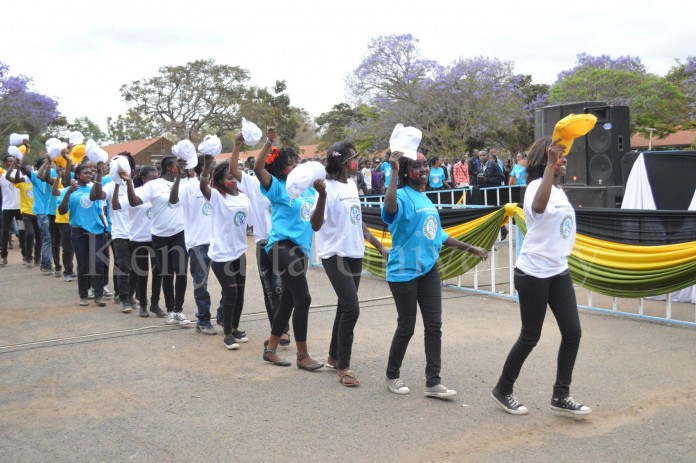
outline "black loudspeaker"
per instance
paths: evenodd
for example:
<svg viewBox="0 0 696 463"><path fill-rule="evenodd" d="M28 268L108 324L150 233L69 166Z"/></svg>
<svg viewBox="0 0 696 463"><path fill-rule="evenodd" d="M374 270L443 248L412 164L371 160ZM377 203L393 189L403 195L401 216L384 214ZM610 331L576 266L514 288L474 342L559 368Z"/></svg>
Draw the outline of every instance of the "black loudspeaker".
<svg viewBox="0 0 696 463"><path fill-rule="evenodd" d="M565 179L565 185L613 186L618 185L623 185L621 162L622 157L630 148L630 123L629 110L627 106L609 106L602 102L581 102L540 108L535 112L535 139L544 136L552 136L556 122L571 114L589 113L597 116L597 124L586 136L576 139L567 157L567 167L568 175Z"/></svg>

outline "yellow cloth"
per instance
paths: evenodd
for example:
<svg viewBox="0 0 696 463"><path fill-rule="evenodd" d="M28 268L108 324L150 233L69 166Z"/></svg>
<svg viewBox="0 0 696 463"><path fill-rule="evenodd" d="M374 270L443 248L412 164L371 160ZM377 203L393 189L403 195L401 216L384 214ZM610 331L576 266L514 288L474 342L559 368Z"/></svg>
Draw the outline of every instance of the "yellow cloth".
<svg viewBox="0 0 696 463"><path fill-rule="evenodd" d="M60 214L58 211L58 207L60 204L58 201L56 205L55 223L69 223L69 211L64 214ZM63 189L62 181L60 179L56 179L59 183L59 191Z"/></svg>
<svg viewBox="0 0 696 463"><path fill-rule="evenodd" d="M84 144L79 144L72 147L70 154L71 160L73 165L77 165L81 163L86 153L86 149Z"/></svg>
<svg viewBox="0 0 696 463"><path fill-rule="evenodd" d="M23 214L27 214L34 215L32 211L33 207L33 185L29 182L26 181L24 182L14 184L15 187L20 190L20 212Z"/></svg>
<svg viewBox="0 0 696 463"><path fill-rule="evenodd" d="M27 146L22 144L18 147L20 151L21 151L23 155L26 155L28 151Z"/></svg>
<svg viewBox="0 0 696 463"><path fill-rule="evenodd" d="M590 114L570 114L556 123L553 134L552 141L560 137L559 144L565 147L563 156L567 156L573 143L574 139L587 134L593 129L597 121L597 117Z"/></svg>

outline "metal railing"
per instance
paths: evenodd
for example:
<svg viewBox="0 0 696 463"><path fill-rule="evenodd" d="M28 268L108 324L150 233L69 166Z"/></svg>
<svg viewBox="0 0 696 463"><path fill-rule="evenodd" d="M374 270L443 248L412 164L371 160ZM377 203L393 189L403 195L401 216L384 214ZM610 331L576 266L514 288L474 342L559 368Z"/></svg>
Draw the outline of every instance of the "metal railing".
<svg viewBox="0 0 696 463"><path fill-rule="evenodd" d="M509 231L507 240L498 239L489 254L489 260L482 262L471 271L450 280L443 281L443 285L452 289L474 292L514 300L518 300L514 284L514 266L522 244L522 235L512 220L507 225ZM575 285L577 301L587 300L586 305L579 305L580 309L650 321L696 327L696 290L692 302L674 302L669 293L664 301L651 298L619 298L598 294ZM466 207L499 206L511 202L522 204L525 186L502 186L479 189L481 194L477 205L469 204L471 197L477 194L475 187L425 192L439 209ZM383 195L361 196L364 206L379 207L383 201Z"/></svg>

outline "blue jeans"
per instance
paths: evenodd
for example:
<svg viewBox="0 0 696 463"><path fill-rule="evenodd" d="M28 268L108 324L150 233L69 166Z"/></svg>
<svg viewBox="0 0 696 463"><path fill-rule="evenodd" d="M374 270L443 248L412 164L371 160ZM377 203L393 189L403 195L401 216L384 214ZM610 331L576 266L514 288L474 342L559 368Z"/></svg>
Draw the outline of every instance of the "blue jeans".
<svg viewBox="0 0 696 463"><path fill-rule="evenodd" d="M46 270L53 270L52 249L49 219L48 214L37 214L37 220L40 232L41 232L41 253L40 268Z"/></svg>
<svg viewBox="0 0 696 463"><path fill-rule="evenodd" d="M207 284L210 267L210 259L208 255L209 244L204 244L192 248L188 250L190 269L193 281L194 291L194 298L197 308L196 318L200 321L209 321L211 317L210 311L211 301L210 295L207 289Z"/></svg>

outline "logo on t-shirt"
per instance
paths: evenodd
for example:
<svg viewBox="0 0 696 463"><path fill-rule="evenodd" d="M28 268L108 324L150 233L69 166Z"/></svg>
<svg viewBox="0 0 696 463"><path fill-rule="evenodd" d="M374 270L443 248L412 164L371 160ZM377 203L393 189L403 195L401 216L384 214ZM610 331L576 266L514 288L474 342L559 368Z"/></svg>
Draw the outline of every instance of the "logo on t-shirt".
<svg viewBox="0 0 696 463"><path fill-rule="evenodd" d="M433 216L429 216L425 221L423 227L423 232L426 237L431 240L434 240L438 227L436 218Z"/></svg>
<svg viewBox="0 0 696 463"><path fill-rule="evenodd" d="M241 226L245 224L246 222L246 212L244 211L239 211L235 213L233 220L235 226Z"/></svg>
<svg viewBox="0 0 696 463"><path fill-rule="evenodd" d="M32 198L34 197L33 192L33 190L32 189L28 189L27 191L26 189L26 197L28 198Z"/></svg>
<svg viewBox="0 0 696 463"><path fill-rule="evenodd" d="M302 204L300 213L302 221L308 221L310 220L311 212L312 205L306 202Z"/></svg>
<svg viewBox="0 0 696 463"><path fill-rule="evenodd" d="M88 196L84 196L80 198L80 205L84 208L89 208L91 207L93 203L89 198Z"/></svg>
<svg viewBox="0 0 696 463"><path fill-rule="evenodd" d="M151 206L150 208L148 208L146 213L147 217L147 218L151 220L153 215Z"/></svg>
<svg viewBox="0 0 696 463"><path fill-rule="evenodd" d="M568 215L564 216L561 222L560 228L560 232L561 236L563 239L567 239L570 235L573 224L573 219L571 215Z"/></svg>
<svg viewBox="0 0 696 463"><path fill-rule="evenodd" d="M359 206L357 205L352 205L350 211L350 218L352 223L355 224L361 220L361 211Z"/></svg>
<svg viewBox="0 0 696 463"><path fill-rule="evenodd" d="M210 216L212 213L212 207L209 202L205 202L202 206L202 211L201 211L204 216Z"/></svg>

